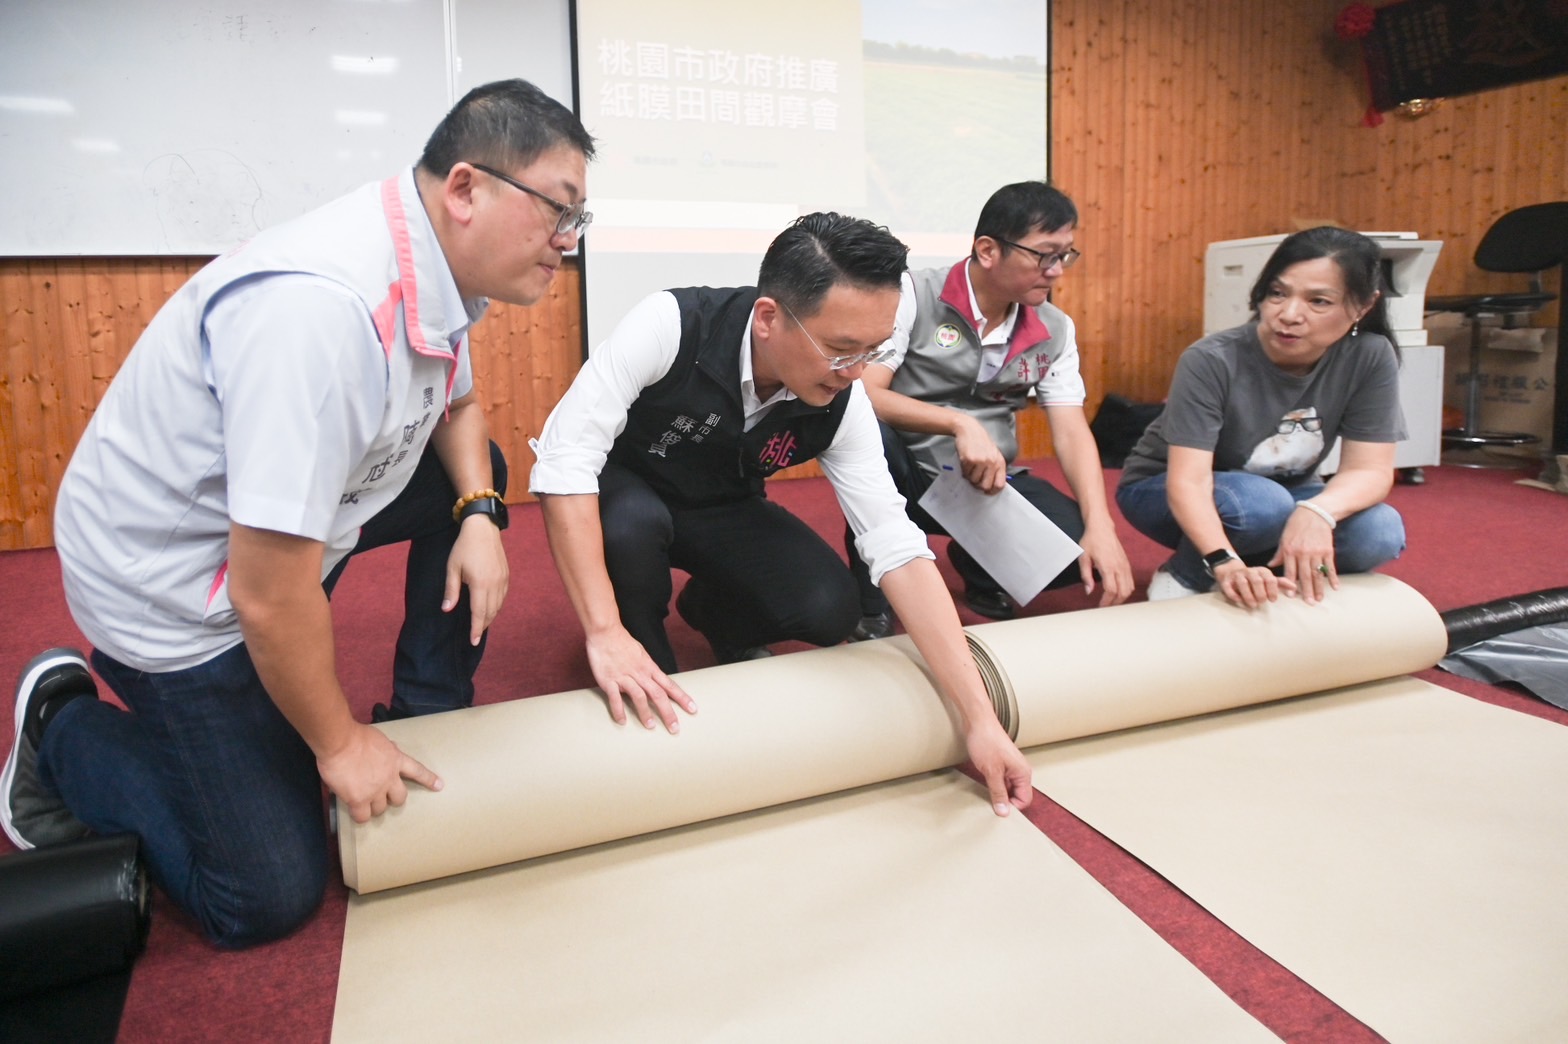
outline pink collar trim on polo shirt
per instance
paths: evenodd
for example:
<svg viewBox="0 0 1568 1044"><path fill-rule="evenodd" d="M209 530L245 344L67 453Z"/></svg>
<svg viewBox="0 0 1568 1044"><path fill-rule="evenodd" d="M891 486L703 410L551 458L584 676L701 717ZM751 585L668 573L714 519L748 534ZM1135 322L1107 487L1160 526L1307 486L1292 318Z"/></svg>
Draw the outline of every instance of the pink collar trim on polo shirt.
<svg viewBox="0 0 1568 1044"><path fill-rule="evenodd" d="M411 233L400 190L398 177L389 177L381 183L381 194L397 262L399 279L389 287L388 296L374 312L377 329L389 358L393 347L396 309L401 303L404 311L404 325L410 346L416 353L450 360L445 399L448 412L457 371L458 354L467 340L466 334L455 349L447 350L433 348L425 339L418 312L419 292Z"/></svg>
<svg viewBox="0 0 1568 1044"><path fill-rule="evenodd" d="M1023 353L1051 339L1049 330L1033 308L1020 305L1009 339L1007 352L1003 362L1004 367ZM971 311L971 296L967 266L970 260L964 259L954 265L946 277L939 299L956 311L978 335L980 318Z"/></svg>

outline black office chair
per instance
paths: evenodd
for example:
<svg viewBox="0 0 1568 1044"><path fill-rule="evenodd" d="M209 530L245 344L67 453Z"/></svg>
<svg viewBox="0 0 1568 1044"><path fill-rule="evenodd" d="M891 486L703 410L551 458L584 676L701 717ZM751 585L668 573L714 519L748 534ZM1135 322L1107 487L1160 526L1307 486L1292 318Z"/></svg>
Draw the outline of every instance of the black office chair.
<svg viewBox="0 0 1568 1044"><path fill-rule="evenodd" d="M1427 310L1461 312L1471 323L1470 361L1462 427L1442 431L1443 443L1456 448L1479 449L1490 446L1518 446L1540 441L1534 434L1482 430L1479 419L1483 378L1480 370L1484 318L1501 317L1505 328L1511 328L1559 296L1543 290L1542 277L1546 270L1563 264L1568 255L1568 201L1526 206L1501 215L1484 234L1473 259L1478 269L1502 273L1531 273L1532 283L1530 292L1432 297L1426 299ZM1562 334L1563 322L1559 321L1558 378L1555 395L1554 443L1568 441L1568 422L1564 421L1565 397L1562 380L1568 355Z"/></svg>

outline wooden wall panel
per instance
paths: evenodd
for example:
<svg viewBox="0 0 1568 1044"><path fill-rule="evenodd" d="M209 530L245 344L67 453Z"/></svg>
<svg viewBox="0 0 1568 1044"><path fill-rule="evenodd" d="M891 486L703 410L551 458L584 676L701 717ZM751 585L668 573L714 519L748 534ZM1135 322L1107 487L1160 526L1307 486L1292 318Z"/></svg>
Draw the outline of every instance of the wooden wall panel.
<svg viewBox="0 0 1568 1044"><path fill-rule="evenodd" d="M495 302L471 335L476 386L487 410L491 434L507 458L510 476L507 502L515 503L534 499L527 493L528 476L535 459L527 441L538 436L551 409L564 393L582 362L582 275L580 266L571 259L558 273L544 299L526 308Z"/></svg>
<svg viewBox="0 0 1568 1044"><path fill-rule="evenodd" d="M1178 353L1202 332L1202 254L1210 241L1294 230L1300 222L1327 219L1366 229L1408 229L1446 242L1430 290L1456 293L1513 288L1516 280L1477 273L1470 260L1482 233L1501 212L1530 203L1568 198L1568 81L1566 77L1449 100L1434 114L1414 120L1392 115L1377 129L1360 125L1367 101L1358 47L1335 40L1330 27L1344 0L1264 5L1248 0L1052 0L1052 177L1080 206L1083 260L1061 283L1056 300L1077 319L1091 414L1108 391L1148 401L1163 398ZM189 259L0 259L0 549L48 544L52 492L82 426L141 327L200 261ZM580 273L570 265L545 300L526 310L498 305L474 333L476 370L495 434L512 465L511 499L522 499L532 458L525 440L535 434L580 363ZM1051 445L1042 418L1030 416L1020 430L1025 456L1048 455Z"/></svg>
<svg viewBox="0 0 1568 1044"><path fill-rule="evenodd" d="M1501 212L1526 204L1568 198L1568 77L1447 100L1436 113L1414 120L1391 114L1379 128L1360 124L1368 101L1358 47L1335 40L1331 26L1343 0L1261 5L1248 0L1052 0L1052 177L1081 208L1084 259L1062 283L1056 300L1077 319L1093 408L1105 391L1145 400L1162 399L1178 353L1202 332L1203 252L1210 241L1292 231L1304 222L1325 219L1364 229L1411 230L1446 243L1429 291L1458 293L1518 287L1517 279L1482 275L1470 263L1478 238Z"/></svg>
<svg viewBox="0 0 1568 1044"><path fill-rule="evenodd" d="M0 341L5 365L0 370L0 550L52 545L53 496L74 447L115 372L158 309L208 259L204 258L0 258ZM527 475L533 459L526 440L539 433L551 407L564 391L581 362L581 272L576 262L568 261L545 298L529 309L495 304L472 336L475 374L495 438L512 468L508 501L527 499Z"/></svg>
<svg viewBox="0 0 1568 1044"><path fill-rule="evenodd" d="M5 356L0 375L0 549L47 546L52 542L53 496L73 448L127 352L160 305L206 261L202 258L115 259L105 258L28 258L0 260L0 348Z"/></svg>

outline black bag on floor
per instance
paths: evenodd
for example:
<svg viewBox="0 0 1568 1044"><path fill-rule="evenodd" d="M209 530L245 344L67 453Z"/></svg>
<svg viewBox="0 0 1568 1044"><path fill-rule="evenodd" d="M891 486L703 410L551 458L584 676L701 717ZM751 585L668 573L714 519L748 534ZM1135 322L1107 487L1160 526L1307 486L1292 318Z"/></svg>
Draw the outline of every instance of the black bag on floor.
<svg viewBox="0 0 1568 1044"><path fill-rule="evenodd" d="M1097 443L1103 468L1120 468L1148 425L1163 411L1163 403L1138 403L1117 394L1108 394L1102 402L1090 426Z"/></svg>

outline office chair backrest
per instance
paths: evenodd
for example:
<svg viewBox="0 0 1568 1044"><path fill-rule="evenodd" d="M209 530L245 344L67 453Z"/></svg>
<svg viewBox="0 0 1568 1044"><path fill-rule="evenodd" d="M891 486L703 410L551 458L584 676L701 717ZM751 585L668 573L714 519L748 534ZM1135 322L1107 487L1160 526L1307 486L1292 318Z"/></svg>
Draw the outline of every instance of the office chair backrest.
<svg viewBox="0 0 1568 1044"><path fill-rule="evenodd" d="M1490 272L1511 273L1538 273L1562 263L1568 258L1568 201L1525 206L1506 213L1499 217L1484 235L1476 251L1474 260L1477 267Z"/></svg>

